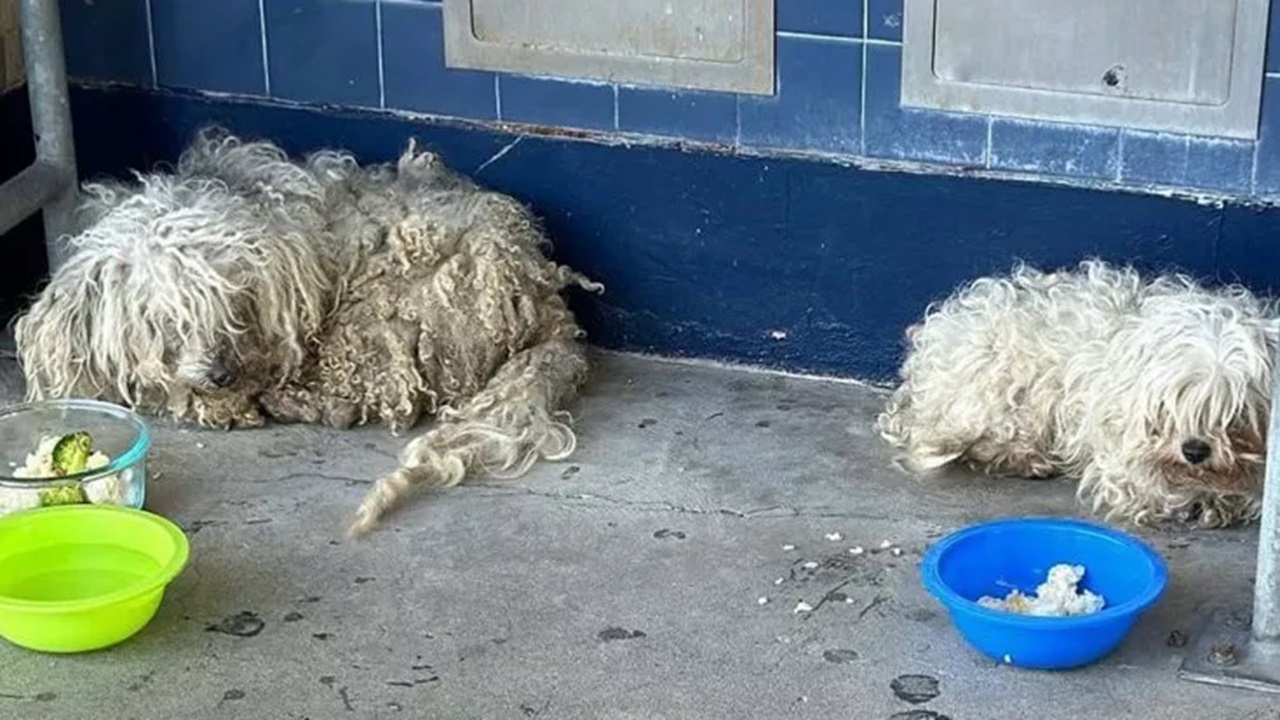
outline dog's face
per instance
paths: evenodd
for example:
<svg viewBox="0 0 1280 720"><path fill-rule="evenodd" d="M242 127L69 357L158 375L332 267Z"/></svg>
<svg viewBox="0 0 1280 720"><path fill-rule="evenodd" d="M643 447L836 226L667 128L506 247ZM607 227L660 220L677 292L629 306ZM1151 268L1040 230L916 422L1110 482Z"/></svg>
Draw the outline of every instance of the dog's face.
<svg viewBox="0 0 1280 720"><path fill-rule="evenodd" d="M1118 383L1112 383L1113 401L1127 408L1127 427L1122 429L1126 446L1138 462L1147 466L1149 477L1174 492L1255 495L1262 489L1276 332L1276 323L1264 319L1246 302L1206 293L1160 297L1150 300L1132 327L1115 339L1112 370Z"/></svg>
<svg viewBox="0 0 1280 720"><path fill-rule="evenodd" d="M1234 494L1256 494L1261 492L1265 461L1265 442L1262 429L1266 424L1253 423L1238 419L1225 429L1204 427L1195 432L1177 435L1173 439L1157 438L1152 460L1153 468L1172 489Z"/></svg>
<svg viewBox="0 0 1280 720"><path fill-rule="evenodd" d="M34 396L113 396L132 402L180 403L192 394L215 397L248 393L287 376L306 357L306 338L320 326L330 289L327 268L309 245L308 227L295 227L284 213L273 213L213 182L190 186L155 178L132 195L113 195L111 206L95 213L95 223L74 240L77 248L15 327L28 386Z"/></svg>

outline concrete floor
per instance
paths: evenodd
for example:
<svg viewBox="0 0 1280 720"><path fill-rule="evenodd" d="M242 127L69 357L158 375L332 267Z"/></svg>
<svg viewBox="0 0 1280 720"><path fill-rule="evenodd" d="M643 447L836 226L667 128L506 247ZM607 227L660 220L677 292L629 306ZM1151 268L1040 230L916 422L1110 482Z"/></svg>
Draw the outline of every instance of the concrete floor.
<svg viewBox="0 0 1280 720"><path fill-rule="evenodd" d="M920 554L939 533L998 515L1078 514L1070 485L953 477L925 484L889 470L889 454L870 431L880 393L854 385L602 354L580 412L581 448L571 463L545 464L517 484L487 482L419 499L362 541L346 541L341 534L370 477L391 467L401 441L376 428L343 433L293 426L227 433L157 428L149 506L189 530L193 555L152 624L133 640L108 652L72 657L41 656L0 644L0 717L29 719L174 718L878 718L973 720L1074 717L1253 720L1280 718L1276 698L1178 681L1179 649L1165 643L1172 629L1189 629L1200 606L1249 607L1256 531L1144 533L1169 560L1172 577L1167 598L1143 619L1123 648L1100 665L1069 673L1039 673L997 666L966 648L917 579ZM897 697L891 685L902 674L936 679L937 696L915 705ZM849 546L877 547L886 538L905 550L851 557ZM15 396L14 369L7 367L4 386ZM800 600L818 607L810 614L792 612Z"/></svg>

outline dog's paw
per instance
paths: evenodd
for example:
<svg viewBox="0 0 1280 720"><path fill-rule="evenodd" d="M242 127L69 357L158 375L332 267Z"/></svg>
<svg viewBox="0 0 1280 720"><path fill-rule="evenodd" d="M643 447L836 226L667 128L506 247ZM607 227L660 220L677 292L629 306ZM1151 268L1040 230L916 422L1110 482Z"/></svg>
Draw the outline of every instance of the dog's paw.
<svg viewBox="0 0 1280 720"><path fill-rule="evenodd" d="M263 411L273 419L284 422L319 423L322 419L320 411L309 400L308 393L304 390L288 387L270 389L259 396L258 401Z"/></svg>
<svg viewBox="0 0 1280 720"><path fill-rule="evenodd" d="M359 410L355 403L341 400L332 400L326 404L324 415L324 423L330 427L343 430L348 429L355 425L360 415Z"/></svg>
<svg viewBox="0 0 1280 720"><path fill-rule="evenodd" d="M253 408L234 418L233 427L237 429L251 429L263 427L266 423L266 418L257 408Z"/></svg>

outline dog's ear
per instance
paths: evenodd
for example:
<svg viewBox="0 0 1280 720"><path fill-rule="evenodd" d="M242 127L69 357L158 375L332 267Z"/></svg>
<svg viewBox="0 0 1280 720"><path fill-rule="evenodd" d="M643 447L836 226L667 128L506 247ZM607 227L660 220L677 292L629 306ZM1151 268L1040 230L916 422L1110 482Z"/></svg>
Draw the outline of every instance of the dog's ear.
<svg viewBox="0 0 1280 720"><path fill-rule="evenodd" d="M15 319L12 324L18 357L27 385L27 398L32 400L80 395L92 397L94 393L82 390L85 386L98 384L92 376L100 368L96 363L86 362L84 349L91 345L92 316L97 309L97 299L93 284L85 283L69 289L55 277Z"/></svg>

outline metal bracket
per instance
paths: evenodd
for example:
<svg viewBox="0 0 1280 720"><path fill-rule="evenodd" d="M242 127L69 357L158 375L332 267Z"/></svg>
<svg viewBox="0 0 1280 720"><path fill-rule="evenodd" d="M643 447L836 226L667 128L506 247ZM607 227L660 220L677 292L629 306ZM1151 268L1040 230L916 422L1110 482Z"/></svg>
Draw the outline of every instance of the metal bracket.
<svg viewBox="0 0 1280 720"><path fill-rule="evenodd" d="M1219 610L1209 615L1194 635L1178 673L1179 678L1188 681L1256 691L1280 694L1280 643L1254 640L1250 635L1251 623L1248 613Z"/></svg>

